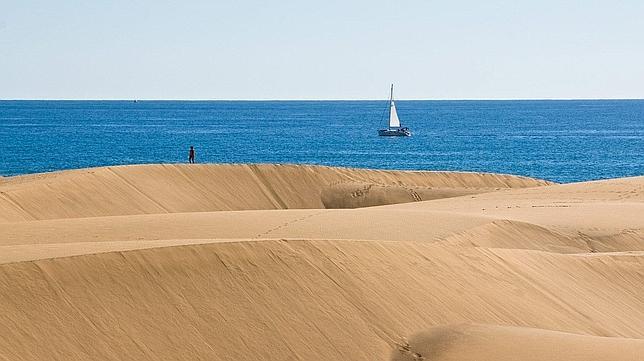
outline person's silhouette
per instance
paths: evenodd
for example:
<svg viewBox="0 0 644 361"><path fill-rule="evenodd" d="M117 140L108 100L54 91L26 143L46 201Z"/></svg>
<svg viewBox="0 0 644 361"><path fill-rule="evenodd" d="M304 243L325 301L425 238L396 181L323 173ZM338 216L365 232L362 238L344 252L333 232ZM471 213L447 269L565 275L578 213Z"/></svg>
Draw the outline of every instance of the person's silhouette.
<svg viewBox="0 0 644 361"><path fill-rule="evenodd" d="M195 163L195 151L193 146L190 146L189 155L189 159L188 159L191 164Z"/></svg>

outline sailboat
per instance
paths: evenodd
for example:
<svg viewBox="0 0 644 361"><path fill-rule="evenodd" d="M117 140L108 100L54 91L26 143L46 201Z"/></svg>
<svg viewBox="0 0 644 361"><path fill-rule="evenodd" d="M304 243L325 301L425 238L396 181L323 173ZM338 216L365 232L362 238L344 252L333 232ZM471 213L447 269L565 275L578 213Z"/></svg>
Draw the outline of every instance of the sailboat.
<svg viewBox="0 0 644 361"><path fill-rule="evenodd" d="M378 130L378 136L411 136L410 130L406 127L401 127L400 121L397 114L395 103L393 97L393 83L391 89L389 105L389 121L387 129L382 129Z"/></svg>

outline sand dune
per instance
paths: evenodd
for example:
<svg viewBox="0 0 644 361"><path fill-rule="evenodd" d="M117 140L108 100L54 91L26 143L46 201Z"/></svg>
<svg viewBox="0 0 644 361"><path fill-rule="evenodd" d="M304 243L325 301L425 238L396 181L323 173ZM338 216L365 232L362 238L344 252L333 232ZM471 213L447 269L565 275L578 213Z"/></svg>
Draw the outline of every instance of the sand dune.
<svg viewBox="0 0 644 361"><path fill-rule="evenodd" d="M634 360L642 353L644 331L644 177L561 185L526 178L468 173L389 172L306 166L181 166L175 165L102 168L8 178L0 186L0 360L389 360L525 359Z"/></svg>
<svg viewBox="0 0 644 361"><path fill-rule="evenodd" d="M49 257L47 251L51 249L51 244L69 243L69 255L75 254L73 243L97 243L114 242L119 245L129 242L147 245L145 242L169 240L176 244L177 240L185 239L191 244L200 239L208 242L213 239L233 240L264 239L328 239L410 241L438 241L442 238L476 225L488 223L489 219L482 217L454 215L431 212L400 211L393 214L385 210L373 208L354 210L272 210L233 212L207 212L80 218L10 223L0 227L0 263ZM29 253L9 251L19 245L22 250L32 249ZM120 247L108 250L120 251ZM107 249L101 244L101 249Z"/></svg>
<svg viewBox="0 0 644 361"><path fill-rule="evenodd" d="M561 253L575 253L588 252L592 251L592 247L585 238L571 236L559 233L540 226L518 221L502 220L496 220L467 230L450 236L445 239L448 243L463 246L538 250Z"/></svg>
<svg viewBox="0 0 644 361"><path fill-rule="evenodd" d="M611 258L575 256L513 250L465 249L420 242L334 241L261 241L221 243L117 252L1 265L0 302L2 306L0 350L7 359L179 359L291 359L384 360L404 337L431 326L468 321L495 324L525 326L603 336L644 337L642 296L634 286L641 283L644 258L635 257L627 262Z"/></svg>
<svg viewBox="0 0 644 361"><path fill-rule="evenodd" d="M463 324L463 325L436 327L415 336L408 342L404 343L392 357L394 361L438 360L445 361L469 360L492 361L514 360L537 361L564 360L572 361L641 360L644 353L644 340L588 336L526 328Z"/></svg>
<svg viewBox="0 0 644 361"><path fill-rule="evenodd" d="M312 208L326 208L320 195L324 193L328 208L353 208L357 206L387 204L423 200L423 194L428 199L489 191L502 188L540 186L548 182L522 177L491 174L435 172L401 172L335 168L316 166L272 165L182 165L174 164L107 167L32 175L8 178L0 187L0 221L12 221L136 214L147 214L234 210ZM363 191L365 186L375 186L373 193ZM375 191L385 188L392 192Z"/></svg>
<svg viewBox="0 0 644 361"><path fill-rule="evenodd" d="M644 195L644 177L630 178L521 189L516 189L444 200L429 202L396 205L395 209L422 210L430 209L436 211L485 216L501 219L515 220L542 225L566 233L582 233L595 236L612 235L623 230L644 228Z"/></svg>

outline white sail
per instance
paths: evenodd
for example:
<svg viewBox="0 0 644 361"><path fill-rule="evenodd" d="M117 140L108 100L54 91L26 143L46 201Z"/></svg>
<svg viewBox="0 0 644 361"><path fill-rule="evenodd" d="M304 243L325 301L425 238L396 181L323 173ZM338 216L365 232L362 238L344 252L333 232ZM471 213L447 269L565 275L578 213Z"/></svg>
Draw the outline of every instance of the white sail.
<svg viewBox="0 0 644 361"><path fill-rule="evenodd" d="M399 128L400 126L400 121L398 117L394 101L392 98L390 105L389 126L389 128Z"/></svg>
<svg viewBox="0 0 644 361"><path fill-rule="evenodd" d="M390 102L389 121L389 125L387 129L382 129L378 130L379 136L411 136L411 133L407 127L401 127L400 120L397 113L396 107L393 96L393 84L391 85Z"/></svg>

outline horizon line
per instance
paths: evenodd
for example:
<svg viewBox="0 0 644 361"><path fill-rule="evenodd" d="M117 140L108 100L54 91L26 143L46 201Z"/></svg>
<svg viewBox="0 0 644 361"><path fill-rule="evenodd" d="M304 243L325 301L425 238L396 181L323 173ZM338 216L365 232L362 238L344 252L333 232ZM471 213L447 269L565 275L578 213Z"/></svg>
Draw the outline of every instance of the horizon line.
<svg viewBox="0 0 644 361"><path fill-rule="evenodd" d="M281 98L283 99L271 98L243 99L242 98L228 99L204 99L190 98L186 99L176 98L107 98L100 99L96 98L12 98L10 99L0 99L0 101L120 101L135 102L152 101L174 101L197 102L233 102L237 101L244 102L252 102L273 101L277 102L302 101L313 102L317 101L321 102L330 101L344 101L348 102L357 101L383 101L388 99L375 99L363 98L351 99L331 98L323 99L291 98ZM644 100L644 98L596 98L591 97L587 98L398 98L397 101L573 101L586 100L590 101L609 100Z"/></svg>

